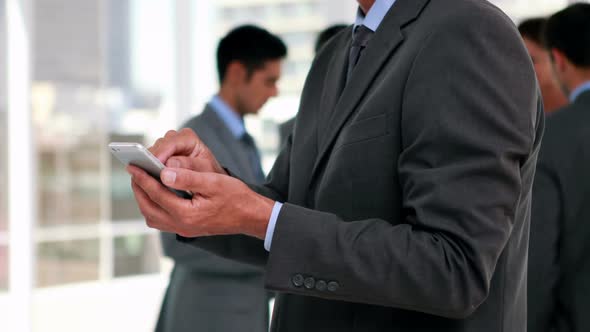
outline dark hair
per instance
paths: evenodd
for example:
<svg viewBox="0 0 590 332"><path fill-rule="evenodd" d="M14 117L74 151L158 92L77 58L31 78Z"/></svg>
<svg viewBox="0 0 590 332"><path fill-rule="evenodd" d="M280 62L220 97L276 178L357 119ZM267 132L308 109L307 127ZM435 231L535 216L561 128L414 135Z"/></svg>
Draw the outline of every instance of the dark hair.
<svg viewBox="0 0 590 332"><path fill-rule="evenodd" d="M565 8L550 17L546 26L545 37L546 47L549 49L556 49L564 53L565 55L574 65L582 67L590 67L590 4L578 3Z"/></svg>
<svg viewBox="0 0 590 332"><path fill-rule="evenodd" d="M347 25L343 24L337 24L329 27L321 31L317 37L314 49L316 53L320 50L322 46L339 32L347 27Z"/></svg>
<svg viewBox="0 0 590 332"><path fill-rule="evenodd" d="M547 18L541 17L535 17L523 21L518 25L518 29L522 37L530 40L542 47L546 46L545 45L545 39L544 37Z"/></svg>
<svg viewBox="0 0 590 332"><path fill-rule="evenodd" d="M233 61L237 61L241 63L245 66L250 77L254 71L263 67L266 61L282 59L287 56L287 47L281 39L262 28L252 25L244 25L233 29L220 41L217 50L217 66L220 82L223 82L228 65Z"/></svg>

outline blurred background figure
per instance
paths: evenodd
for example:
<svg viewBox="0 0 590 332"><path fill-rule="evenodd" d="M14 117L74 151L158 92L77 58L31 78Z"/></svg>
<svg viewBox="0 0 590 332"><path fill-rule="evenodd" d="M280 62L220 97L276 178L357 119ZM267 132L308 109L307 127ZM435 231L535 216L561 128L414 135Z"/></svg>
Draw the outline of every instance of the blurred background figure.
<svg viewBox="0 0 590 332"><path fill-rule="evenodd" d="M545 112L549 113L567 104L567 99L564 93L560 88L558 83L552 72L551 66L550 53L545 47L544 32L547 19L542 17L528 19L521 22L518 26L519 31L523 39L532 60L540 87L543 99Z"/></svg>
<svg viewBox="0 0 590 332"><path fill-rule="evenodd" d="M280 38L259 27L248 25L238 27L229 32L220 42L217 51L217 65L220 84L219 92L211 100L200 115L192 118L182 126L194 130L213 153L221 164L247 183L261 184L265 178L260 162L259 152L252 137L246 130L243 118L247 115L256 115L268 99L278 94L277 82L281 75L281 64L287 53L287 48ZM219 257L205 251L177 242L175 234L162 233L163 252L175 261L157 328L157 332L234 331L267 331L269 319L268 310L268 293L264 288L264 277L262 269ZM226 239L225 245L231 247L232 239Z"/></svg>
<svg viewBox="0 0 590 332"><path fill-rule="evenodd" d="M579 3L571 6L551 16L547 22L545 35L546 45L551 54L551 65L560 85L569 98L570 104L548 116L534 182L529 252L528 295L528 328L530 332L553 331L575 332L590 331L590 316L587 311L590 306L590 193L590 120L590 4Z"/></svg>
<svg viewBox="0 0 590 332"><path fill-rule="evenodd" d="M348 26L345 24L335 24L323 30L319 33L315 42L314 51L316 55L325 44L340 31ZM280 147L284 144L289 135L292 133L295 121L295 116L287 121L279 125Z"/></svg>

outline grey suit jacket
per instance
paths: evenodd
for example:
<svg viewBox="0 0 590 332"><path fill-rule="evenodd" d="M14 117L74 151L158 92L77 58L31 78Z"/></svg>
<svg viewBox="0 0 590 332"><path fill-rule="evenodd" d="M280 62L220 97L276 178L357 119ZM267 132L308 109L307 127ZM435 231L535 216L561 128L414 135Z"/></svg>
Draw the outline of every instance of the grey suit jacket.
<svg viewBox="0 0 590 332"><path fill-rule="evenodd" d="M158 324L158 331L255 331L262 332L268 329L268 296L263 284L263 268L226 259L200 249L177 242L174 234L162 233L162 242L164 254L172 258L175 263ZM221 119L208 105L203 112L183 125L194 130L222 164L238 176L252 183L256 181L255 171L249 161L247 151L243 143L235 138ZM231 246L232 240L224 240L224 245Z"/></svg>
<svg viewBox="0 0 590 332"><path fill-rule="evenodd" d="M293 136L282 150L264 186L253 186L257 191L284 203L277 221L270 253L265 254L260 240L244 239L241 249L219 246L219 237L179 239L238 260L256 262L266 267L266 287L278 291L272 325L273 331L429 331L526 332L526 266L532 183L543 124L543 111L530 58L513 23L500 10L483 0L397 0L366 47L346 87L343 83L352 31L348 30L328 42L315 59L305 85Z"/></svg>
<svg viewBox="0 0 590 332"><path fill-rule="evenodd" d="M529 300L529 331L534 332L556 331L563 332L575 332L590 331L590 316L587 311L590 306L590 208L590 130L590 92L584 92L572 104L561 109L548 117L546 130L542 145L534 184L530 239L528 296Z"/></svg>
<svg viewBox="0 0 590 332"><path fill-rule="evenodd" d="M295 118L292 118L279 125L279 130L280 146L282 147L286 142L290 134L291 135L292 134L295 122Z"/></svg>

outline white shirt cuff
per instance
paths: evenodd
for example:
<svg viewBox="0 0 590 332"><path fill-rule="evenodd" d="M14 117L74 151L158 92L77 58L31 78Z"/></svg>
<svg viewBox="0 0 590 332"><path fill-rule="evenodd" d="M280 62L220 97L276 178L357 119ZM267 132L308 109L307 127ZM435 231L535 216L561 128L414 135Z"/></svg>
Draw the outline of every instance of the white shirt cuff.
<svg viewBox="0 0 590 332"><path fill-rule="evenodd" d="M272 211L267 228L264 243L264 248L268 251L270 252L271 245L277 219L283 204L278 202L275 202Z"/></svg>

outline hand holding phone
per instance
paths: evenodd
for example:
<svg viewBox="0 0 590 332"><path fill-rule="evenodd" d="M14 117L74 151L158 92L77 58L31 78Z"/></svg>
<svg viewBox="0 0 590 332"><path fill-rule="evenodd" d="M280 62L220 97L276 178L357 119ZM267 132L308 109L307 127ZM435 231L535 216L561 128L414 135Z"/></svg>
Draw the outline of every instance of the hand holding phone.
<svg viewBox="0 0 590 332"><path fill-rule="evenodd" d="M154 178L160 182L160 173L165 167L149 150L139 143L125 142L113 142L109 144L110 151L115 157L125 165L134 165L144 170ZM168 188L180 197L190 199L194 194L190 192L177 190L172 188Z"/></svg>

